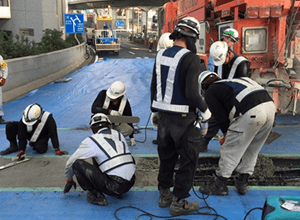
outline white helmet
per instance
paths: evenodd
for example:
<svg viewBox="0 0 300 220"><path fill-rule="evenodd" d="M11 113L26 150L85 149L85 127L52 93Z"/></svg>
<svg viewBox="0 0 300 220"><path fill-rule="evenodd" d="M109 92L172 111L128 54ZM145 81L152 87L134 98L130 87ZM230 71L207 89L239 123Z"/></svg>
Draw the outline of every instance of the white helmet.
<svg viewBox="0 0 300 220"><path fill-rule="evenodd" d="M202 90L205 91L206 89L206 88L202 86L212 77L215 76L219 77L218 76L216 73L209 71L204 71L199 75L198 80L199 86L199 90L202 91Z"/></svg>
<svg viewBox="0 0 300 220"><path fill-rule="evenodd" d="M238 31L232 28L228 28L224 30L223 35L224 36L231 38L235 43L237 43L239 39L239 35Z"/></svg>
<svg viewBox="0 0 300 220"><path fill-rule="evenodd" d="M28 106L27 106L25 110L23 112L22 122L27 125L33 125L41 118L43 111L40 105L38 104L32 104Z"/></svg>
<svg viewBox="0 0 300 220"><path fill-rule="evenodd" d="M190 29L195 32L197 36L190 36L192 37L198 37L200 33L200 25L198 21L193 17L186 17L181 20L180 20L176 26L177 27L186 27ZM189 33L184 31L182 34L188 36L190 35L186 34Z"/></svg>
<svg viewBox="0 0 300 220"><path fill-rule="evenodd" d="M107 116L105 114L101 113L96 113L96 114L92 116L90 123L90 128L96 128L109 124L111 124L111 122Z"/></svg>
<svg viewBox="0 0 300 220"><path fill-rule="evenodd" d="M226 42L221 41L217 41L213 43L210 48L210 56L212 57L215 66L222 66L225 61L227 54L228 50L228 46Z"/></svg>
<svg viewBox="0 0 300 220"><path fill-rule="evenodd" d="M125 92L125 86L123 82L119 81L114 81L116 82L112 83L108 90L106 91L106 95L111 99L116 99L121 96L125 94L126 90Z"/></svg>
<svg viewBox="0 0 300 220"><path fill-rule="evenodd" d="M157 49L158 52L161 49L165 49L169 48L173 46L173 39L172 41L169 37L171 33L166 33L162 34L158 42Z"/></svg>

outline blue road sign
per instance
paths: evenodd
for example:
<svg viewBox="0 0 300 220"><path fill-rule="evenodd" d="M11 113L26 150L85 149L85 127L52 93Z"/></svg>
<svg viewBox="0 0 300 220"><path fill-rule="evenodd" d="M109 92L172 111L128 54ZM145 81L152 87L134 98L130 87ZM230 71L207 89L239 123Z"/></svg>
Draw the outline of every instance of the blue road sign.
<svg viewBox="0 0 300 220"><path fill-rule="evenodd" d="M115 25L118 29L118 27L124 28L125 26L125 22L121 20L117 20L115 21Z"/></svg>
<svg viewBox="0 0 300 220"><path fill-rule="evenodd" d="M82 33L86 32L84 30L84 21L83 14L65 14L64 19L65 17L65 33L67 34Z"/></svg>

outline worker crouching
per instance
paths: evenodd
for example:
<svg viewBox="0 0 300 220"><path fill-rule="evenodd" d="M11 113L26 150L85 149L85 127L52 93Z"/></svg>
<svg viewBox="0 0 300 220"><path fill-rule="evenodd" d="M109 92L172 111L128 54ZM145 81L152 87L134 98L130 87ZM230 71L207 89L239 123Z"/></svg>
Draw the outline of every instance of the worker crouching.
<svg viewBox="0 0 300 220"><path fill-rule="evenodd" d="M104 194L117 197L122 199L123 194L129 191L135 182L135 162L130 152L125 139L123 135L117 131L111 128L111 122L105 114L101 113L97 113L91 118L90 126L94 134L84 140L74 154L69 159L66 164L65 168L66 184L64 189L64 193L68 193L73 186L76 190L76 184L72 177L75 175L79 184L83 190L88 190L87 199L90 203L103 206L108 204L107 200ZM93 164L88 163L85 159L92 159Z"/></svg>

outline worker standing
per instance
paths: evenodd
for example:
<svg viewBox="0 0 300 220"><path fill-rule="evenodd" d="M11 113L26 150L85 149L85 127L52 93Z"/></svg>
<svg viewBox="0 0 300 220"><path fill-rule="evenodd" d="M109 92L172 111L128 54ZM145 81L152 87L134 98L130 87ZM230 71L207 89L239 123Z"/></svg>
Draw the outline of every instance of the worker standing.
<svg viewBox="0 0 300 220"><path fill-rule="evenodd" d="M3 95L2 88L6 82L6 81L8 74L8 67L6 62L4 61L2 56L0 55L0 87L0 124L5 124L9 121L4 120L2 117L4 115L3 108Z"/></svg>
<svg viewBox="0 0 300 220"><path fill-rule="evenodd" d="M189 192L193 184L193 179L199 152L199 142L201 138L200 132L195 126L198 116L196 112L197 107L202 112L204 120L210 118L210 113L203 98L199 93L198 78L201 72L206 70L206 65L196 54L196 48L195 44L198 38L200 31L200 26L198 21L192 17L186 17L179 21L170 37L174 42L174 47L159 50L154 65L151 86L151 108L152 112L158 112L159 123L158 124L158 134L157 138L158 144L158 152L160 163L158 178L158 188L160 195L158 203L160 207L166 207L170 206L170 213L173 215L179 215L197 211L199 207L197 201L189 202L184 199L190 196ZM174 168L180 156L180 165L173 183ZM174 186L173 193L169 190Z"/></svg>
<svg viewBox="0 0 300 220"><path fill-rule="evenodd" d="M224 41L216 41L211 45L210 50L210 54L214 62L215 66L214 71L218 74L220 79L230 79L242 77L247 77L249 69L249 61L245 58L235 53L228 48L228 44ZM202 141L201 148L203 152L207 151L208 145L211 139L217 134L219 130L218 123L212 116L208 122L208 129L207 133Z"/></svg>
<svg viewBox="0 0 300 220"><path fill-rule="evenodd" d="M29 144L37 153L42 154L46 152L48 148L48 142L50 137L52 145L55 150L55 155L63 155L68 153L65 151L61 151L59 147L59 143L57 131L57 126L52 114L50 112L44 111L39 104L35 103L28 106L26 108L23 112L23 118L19 121L8 122L6 125L6 135L7 139L10 143L10 145L5 151L1 151L1 155L6 155L14 152L19 151L18 158L25 154L27 143L29 140ZM19 145L17 142L17 137L19 141Z"/></svg>
<svg viewBox="0 0 300 220"><path fill-rule="evenodd" d="M160 49L165 49L169 48L173 46L173 40L172 40L169 38L171 34L172 33L163 33L159 39L157 46L157 51L162 50ZM152 124L156 127L158 127L158 112L152 112L151 117ZM152 141L153 144L157 144L157 139L156 139Z"/></svg>
<svg viewBox="0 0 300 220"><path fill-rule="evenodd" d="M228 195L227 179L231 176L233 171L236 170L238 174L238 178L235 183L236 188L239 194L243 195L247 192L248 177L253 174L258 155L268 136L271 131L274 121L276 108L271 97L266 90L257 83L248 77L244 77L236 79L220 80L219 76L214 72L206 71L200 74L199 81L200 87L205 93L205 100L213 116L216 120L220 128L223 133L224 137L220 142L221 146L220 153L219 166L216 172L217 180L209 186L200 187L199 191L205 194L212 195Z"/></svg>
<svg viewBox="0 0 300 220"><path fill-rule="evenodd" d="M104 90L100 91L98 95L94 101L92 105L92 109L91 110L93 114L100 113L104 113L105 115L122 116L122 115L127 116L132 116L132 112L130 104L127 98L125 97L126 91L124 83L120 81L116 81L111 84L108 90ZM134 128L132 123L122 123L120 124L112 124L112 128L120 132L125 137L129 136L130 140L129 141L129 146L135 146L136 144L133 134L134 132Z"/></svg>
<svg viewBox="0 0 300 220"><path fill-rule="evenodd" d="M152 50L154 42L153 36L152 35L149 39L149 52L152 52Z"/></svg>
<svg viewBox="0 0 300 220"><path fill-rule="evenodd" d="M79 147L67 162L65 168L66 184L64 189L64 193L68 193L73 186L76 190L76 184L72 177L75 175L79 184L83 190L88 190L87 197L87 201L93 204L103 206L107 205L108 203L104 193L108 195L120 198L131 189L135 182L135 162L129 150L123 135L117 131L111 128L111 122L105 114L101 113L97 113L92 118L90 122L90 128L92 129L93 135L87 138L81 143ZM85 159L93 159L93 164L88 163Z"/></svg>

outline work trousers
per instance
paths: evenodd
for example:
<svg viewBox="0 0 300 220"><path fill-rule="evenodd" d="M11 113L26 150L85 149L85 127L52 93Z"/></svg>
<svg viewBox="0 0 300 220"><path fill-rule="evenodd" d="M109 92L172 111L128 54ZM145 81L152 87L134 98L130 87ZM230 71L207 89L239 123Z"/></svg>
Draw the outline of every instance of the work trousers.
<svg viewBox="0 0 300 220"><path fill-rule="evenodd" d="M227 131L225 141L220 150L220 154L219 167L216 173L219 176L229 178L234 170L235 168L238 173L248 174L252 175L255 167L258 155L266 140L268 136L271 131L274 121L276 108L273 102L267 102L256 106L248 111L243 115L233 119Z"/></svg>
<svg viewBox="0 0 300 220"><path fill-rule="evenodd" d="M133 128L129 125L126 123L122 123L118 125L114 125L111 127L121 133L124 137L130 136L133 132Z"/></svg>
<svg viewBox="0 0 300 220"><path fill-rule="evenodd" d="M76 177L78 182L82 189L91 191L96 190L111 196L115 196L121 198L123 194L129 191L135 182L135 176L134 174L130 181L129 181L117 176L111 176L106 174L102 172L96 164L91 164L83 160L78 159L72 164L73 171Z"/></svg>
<svg viewBox="0 0 300 220"><path fill-rule="evenodd" d="M197 118L196 113L183 115L181 114L172 114L159 112L158 117L159 117L157 141L158 141L158 152L160 163L158 178L158 188L170 188L174 185L173 194L179 198L185 198L190 196L189 192L193 184L193 179L198 158L200 142L202 137L199 130L194 125ZM173 181L174 169L178 159L180 158L179 162L180 164L179 168L176 172L175 178L175 182Z"/></svg>
<svg viewBox="0 0 300 220"><path fill-rule="evenodd" d="M13 122L8 122L6 125L6 136L7 140L11 143L17 143L17 138L19 130L19 123L21 122L15 121L11 121ZM32 149L36 150L38 154L39 153L41 154L46 152L48 148L48 144L49 138L48 136L42 136L44 137L39 137L36 142L32 142L28 143L34 148ZM25 152L25 149L18 149L20 150L24 150ZM29 140L30 140L29 136L28 139Z"/></svg>

